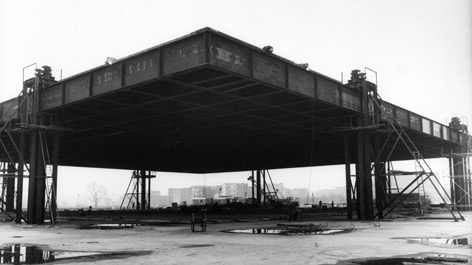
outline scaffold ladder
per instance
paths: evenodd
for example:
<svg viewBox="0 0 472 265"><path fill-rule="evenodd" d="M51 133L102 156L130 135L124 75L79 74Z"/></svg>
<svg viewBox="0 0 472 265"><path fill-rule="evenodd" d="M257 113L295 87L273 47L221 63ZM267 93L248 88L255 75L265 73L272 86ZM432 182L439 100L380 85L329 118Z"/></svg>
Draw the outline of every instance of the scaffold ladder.
<svg viewBox="0 0 472 265"><path fill-rule="evenodd" d="M429 180L432 185L444 203L446 208L449 210L455 221L460 217L461 221L465 219L455 205L437 177L432 170L421 153L398 120L393 115L389 115L385 120L387 121L391 132L394 132L398 137L396 144L401 141L412 156L420 170L419 174L413 182L409 184L407 188L411 187L416 180L417 184L410 193L413 192L426 181ZM396 207L391 204L399 196L395 196L384 208L392 207L384 214L387 215ZM372 101L381 109L380 103L382 100L377 93L377 98ZM455 210L459 217L454 214ZM389 159L393 151L393 149L388 158ZM447 202L446 198L448 199L450 203ZM442 195L441 191L442 191L445 196Z"/></svg>
<svg viewBox="0 0 472 265"><path fill-rule="evenodd" d="M461 158L459 162L455 163L452 167L453 168L458 165L462 165L464 173L463 175L454 175L449 176L451 185L451 189L454 190L459 189L463 194L461 198L454 198L456 202L460 202L465 200L465 205L458 204L457 206L466 207L470 207L472 204L472 178L471 173L470 158L472 155L472 153L468 152L467 153L457 154L449 154L448 157L450 158L454 157L457 158ZM457 184L454 178L462 178L465 184L463 188ZM469 143L468 150L472 150L472 146L469 145L471 141L469 138ZM450 191L453 192L455 191Z"/></svg>
<svg viewBox="0 0 472 265"><path fill-rule="evenodd" d="M11 124L12 119L7 118L1 126L0 129L0 134L4 133L7 135L11 145L13 146L20 161L28 173L30 170L25 159L20 151L20 149L11 133L12 128L12 122ZM17 96L18 102L17 107L21 108L24 103L28 108L29 95L23 91ZM22 215L22 211L17 209L15 212L16 219L5 211L1 210L11 218L17 222L21 222L21 220L27 221L25 217ZM9 161L14 164L15 164L13 157L10 153L3 140L0 137L0 144L7 156ZM8 109L4 110L5 113L10 113L15 106L14 104L11 104ZM26 120L28 120L28 115L25 115ZM16 177L16 174L13 174L13 177Z"/></svg>
<svg viewBox="0 0 472 265"><path fill-rule="evenodd" d="M278 192L278 190L276 189L269 172L269 170L264 170L263 173L264 177L264 181L265 180L267 179L265 177L267 176L269 180L269 182L265 181L265 185L266 187L264 198L267 200L277 202L279 201ZM270 181L270 185L269 187L269 183ZM272 191L271 189L272 187Z"/></svg>
<svg viewBox="0 0 472 265"><path fill-rule="evenodd" d="M2 213L12 220L15 220L14 216L13 216L5 210L6 204L6 183L3 182L3 177L0 177L1 192L0 197L0 213Z"/></svg>
<svg viewBox="0 0 472 265"><path fill-rule="evenodd" d="M129 184L124 197L121 204L120 209L129 209L130 205L132 209L150 210L151 206L151 179L156 177L155 172L148 171L142 170L134 170L131 177ZM125 202L127 199L127 204Z"/></svg>
<svg viewBox="0 0 472 265"><path fill-rule="evenodd" d="M7 213L5 208L6 206L6 189L7 189L6 185L7 185L4 181L4 177L6 174L6 163L0 163L1 165L0 172L1 170L2 175L0 178L1 191L0 196L0 212L2 212L10 218L14 219L12 216Z"/></svg>
<svg viewBox="0 0 472 265"><path fill-rule="evenodd" d="M427 217L428 217L428 211L427 198L426 191L424 185L425 180L423 175L419 175L421 176L417 179L418 193L418 209L421 215L424 215L425 212ZM418 158L419 160L419 154L416 152L414 152L415 159L415 170L416 172L421 171L421 167L420 166L416 161Z"/></svg>
<svg viewBox="0 0 472 265"><path fill-rule="evenodd" d="M140 207L137 205L138 201L138 190L137 190L139 185L137 175L137 171L133 171L131 178L121 204L119 209L130 209L130 205L132 210L133 209Z"/></svg>
<svg viewBox="0 0 472 265"><path fill-rule="evenodd" d="M56 220L59 220L59 226L60 222L59 213L57 209L57 198L56 194L54 181L52 176L53 170L50 160L49 150L47 140L47 135L39 130L40 146L42 153L45 176L46 199L45 210L46 213L49 212L51 222L54 226Z"/></svg>

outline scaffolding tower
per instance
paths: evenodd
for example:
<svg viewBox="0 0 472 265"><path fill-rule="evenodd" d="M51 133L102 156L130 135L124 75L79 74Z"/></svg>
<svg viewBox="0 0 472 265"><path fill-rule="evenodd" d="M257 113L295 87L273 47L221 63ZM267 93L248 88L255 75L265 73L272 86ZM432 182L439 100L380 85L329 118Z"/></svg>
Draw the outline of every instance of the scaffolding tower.
<svg viewBox="0 0 472 265"><path fill-rule="evenodd" d="M56 199L58 150L58 140L60 128L53 126L56 122L56 117L40 114L39 109L40 102L39 91L52 84L56 83L49 66L44 66L40 69L36 69L36 76L23 82L23 89L17 98L13 100L4 114L4 119L0 121L0 134L4 135L7 140L0 139L0 144L9 160L2 164L8 164L8 172L3 175L3 181L2 190L8 194L5 198L6 212L12 211L10 215L20 224L23 220L30 224L44 224L46 211L52 224L54 224L58 216ZM27 210L26 217L23 212L23 184L24 178L28 178L28 194ZM33 64L23 69L36 65L37 64Z"/></svg>
<svg viewBox="0 0 472 265"><path fill-rule="evenodd" d="M129 209L146 210L150 210L151 200L151 179L157 176L150 171L140 170L134 170L130 179L130 181L124 196L121 204L120 209Z"/></svg>
<svg viewBox="0 0 472 265"><path fill-rule="evenodd" d="M279 201L279 193L278 189L276 189L269 172L266 168L265 170L258 170L252 171L251 176L247 179L251 181L252 193L252 200L253 204L257 205L257 207L264 207L277 204Z"/></svg>
<svg viewBox="0 0 472 265"><path fill-rule="evenodd" d="M430 182L455 220L464 220L464 218L447 192L421 153L394 114L382 107L382 99L377 91L377 85L367 81L365 74L353 69L348 85L359 90L362 94L361 101L361 114L358 118L357 127L352 129L345 137L346 189L348 208L348 219L352 219L353 210L351 205L355 205L358 219L364 219L383 218L387 216L409 195L416 191L421 192L426 181ZM411 154L411 159L414 160L417 171L407 173L416 177L410 183L393 197L391 191L391 175L389 163L393 153L400 144ZM357 149L356 174L351 174L350 163L350 145L353 133L356 137ZM375 186L375 203L371 192ZM380 136L382 133L385 139L382 145ZM375 181L373 188L372 177ZM382 123L379 121L382 116Z"/></svg>
<svg viewBox="0 0 472 265"><path fill-rule="evenodd" d="M467 125L461 123L461 121L458 117L454 117L450 123L449 126L458 130L462 133L462 137L460 138L462 145L448 154L443 155L449 159L451 194L453 199L456 203L458 208L466 210L472 210L472 190L471 167L472 145L472 136L469 135Z"/></svg>

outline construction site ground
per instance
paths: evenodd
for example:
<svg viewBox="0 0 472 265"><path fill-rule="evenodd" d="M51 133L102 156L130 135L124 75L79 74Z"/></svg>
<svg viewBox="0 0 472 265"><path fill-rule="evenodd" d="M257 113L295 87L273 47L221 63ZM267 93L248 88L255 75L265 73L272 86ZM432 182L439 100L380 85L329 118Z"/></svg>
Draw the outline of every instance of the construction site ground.
<svg viewBox="0 0 472 265"><path fill-rule="evenodd" d="M398 215L392 219L368 221L364 220L347 220L346 215L339 211L329 211L304 214L302 220L289 221L288 213L281 211L270 211L208 212L206 232L192 232L190 228L191 213L173 212L162 213L144 212L74 212L62 213L60 223L40 225L17 224L7 221L0 223L0 263L9 264L25 264L14 263L13 252L21 247L33 247L37 250L43 251L42 258L51 260L51 264L314 264L472 264L472 212L461 212L466 221L454 221L451 214L444 209L428 215L428 219L420 219L418 215ZM25 251L17 253L17 260L24 259ZM289 233L275 235L276 231L291 229ZM244 233L228 233L233 229ZM196 230L201 229L197 222ZM54 261L49 256L55 256Z"/></svg>

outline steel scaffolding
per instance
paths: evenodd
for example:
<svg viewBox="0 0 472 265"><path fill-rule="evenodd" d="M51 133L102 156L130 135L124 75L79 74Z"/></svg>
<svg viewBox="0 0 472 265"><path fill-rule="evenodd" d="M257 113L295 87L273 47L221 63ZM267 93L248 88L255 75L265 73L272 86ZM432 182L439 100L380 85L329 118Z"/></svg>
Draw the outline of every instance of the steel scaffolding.
<svg viewBox="0 0 472 265"><path fill-rule="evenodd" d="M58 217L56 200L57 180L58 140L57 128L53 129L55 118L39 114L39 91L45 87L56 82L51 74L51 68L43 65L42 69L36 69L36 76L23 82L23 89L16 100L17 105L13 104L9 108L17 108L17 112L7 109L6 113L17 113L1 121L0 134L7 136L8 141L0 139L0 143L8 158L8 176L4 175L3 178L7 189L6 194L15 194L15 178L16 180L16 196L6 196L7 210L13 210L13 206L16 201L14 213L16 222L20 224L23 220L30 224L43 224L47 213L53 225ZM28 199L26 217L23 212L23 179L28 177ZM13 149L14 152L8 151Z"/></svg>
<svg viewBox="0 0 472 265"><path fill-rule="evenodd" d="M146 210L150 210L151 200L151 179L157 176L149 171L141 170L135 170L132 174L130 181L124 196L121 204L120 209L131 209Z"/></svg>
<svg viewBox="0 0 472 265"><path fill-rule="evenodd" d="M377 85L365 80L365 74L357 70L353 70L348 85L360 90L362 94L361 100L362 112L358 119L357 127L352 129L345 137L346 192L348 207L348 219L352 219L353 207L356 206L357 218L362 219L372 219L377 218L382 219L393 211L404 199L403 194L409 195L421 188L426 181L430 182L456 221L464 219L455 202L449 195L420 152L401 124L392 113L382 113L382 100L377 91ZM415 161L418 170L415 178L411 183L394 197L388 196L391 192L391 183L389 164L392 155L400 143L411 155L411 159ZM357 140L357 150L356 173L351 175L350 151L353 134ZM386 134L385 141L381 145L380 134ZM376 202L374 202L372 190L375 186ZM386 123L380 124L380 118L381 114ZM376 185L372 187L372 176ZM353 186L351 177L355 177ZM377 209L374 215L374 204ZM393 147L390 142L394 142Z"/></svg>

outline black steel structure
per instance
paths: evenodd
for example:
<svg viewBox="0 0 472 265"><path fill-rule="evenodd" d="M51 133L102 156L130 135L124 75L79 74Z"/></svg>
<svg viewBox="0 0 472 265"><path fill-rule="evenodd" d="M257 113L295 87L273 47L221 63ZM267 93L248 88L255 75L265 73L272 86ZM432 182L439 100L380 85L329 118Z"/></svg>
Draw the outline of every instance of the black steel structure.
<svg viewBox="0 0 472 265"><path fill-rule="evenodd" d="M133 209L150 210L151 184L151 179L157 176L143 170L135 170L132 174L127 190L121 204L120 209Z"/></svg>
<svg viewBox="0 0 472 265"><path fill-rule="evenodd" d="M377 190L385 189L385 165L387 161L412 159L412 150L406 145L397 145L399 139L392 136L392 124L414 143L415 152L421 152L421 158L434 158L461 148L469 137L466 132L442 124L382 100L378 94L376 84L366 80L365 73L353 71L349 82L344 84L277 55L272 50L259 48L209 28L204 28L183 37L59 81L54 80L49 67L39 69L36 77L25 81L23 90L19 97L0 104L0 138L2 146L0 160L13 165L15 173L17 196L16 207L17 221L21 220L23 178L28 174L30 188L27 217L28 223L41 223L44 219L45 192L48 177L52 180L50 185L57 186L57 165L196 173L223 172L340 164L346 164L346 176L349 216L356 204L358 218L374 218L373 176L381 182L374 184ZM356 164L356 173L350 171L350 163ZM350 183L352 173L356 176L356 185ZM381 195L376 200L386 200Z"/></svg>

